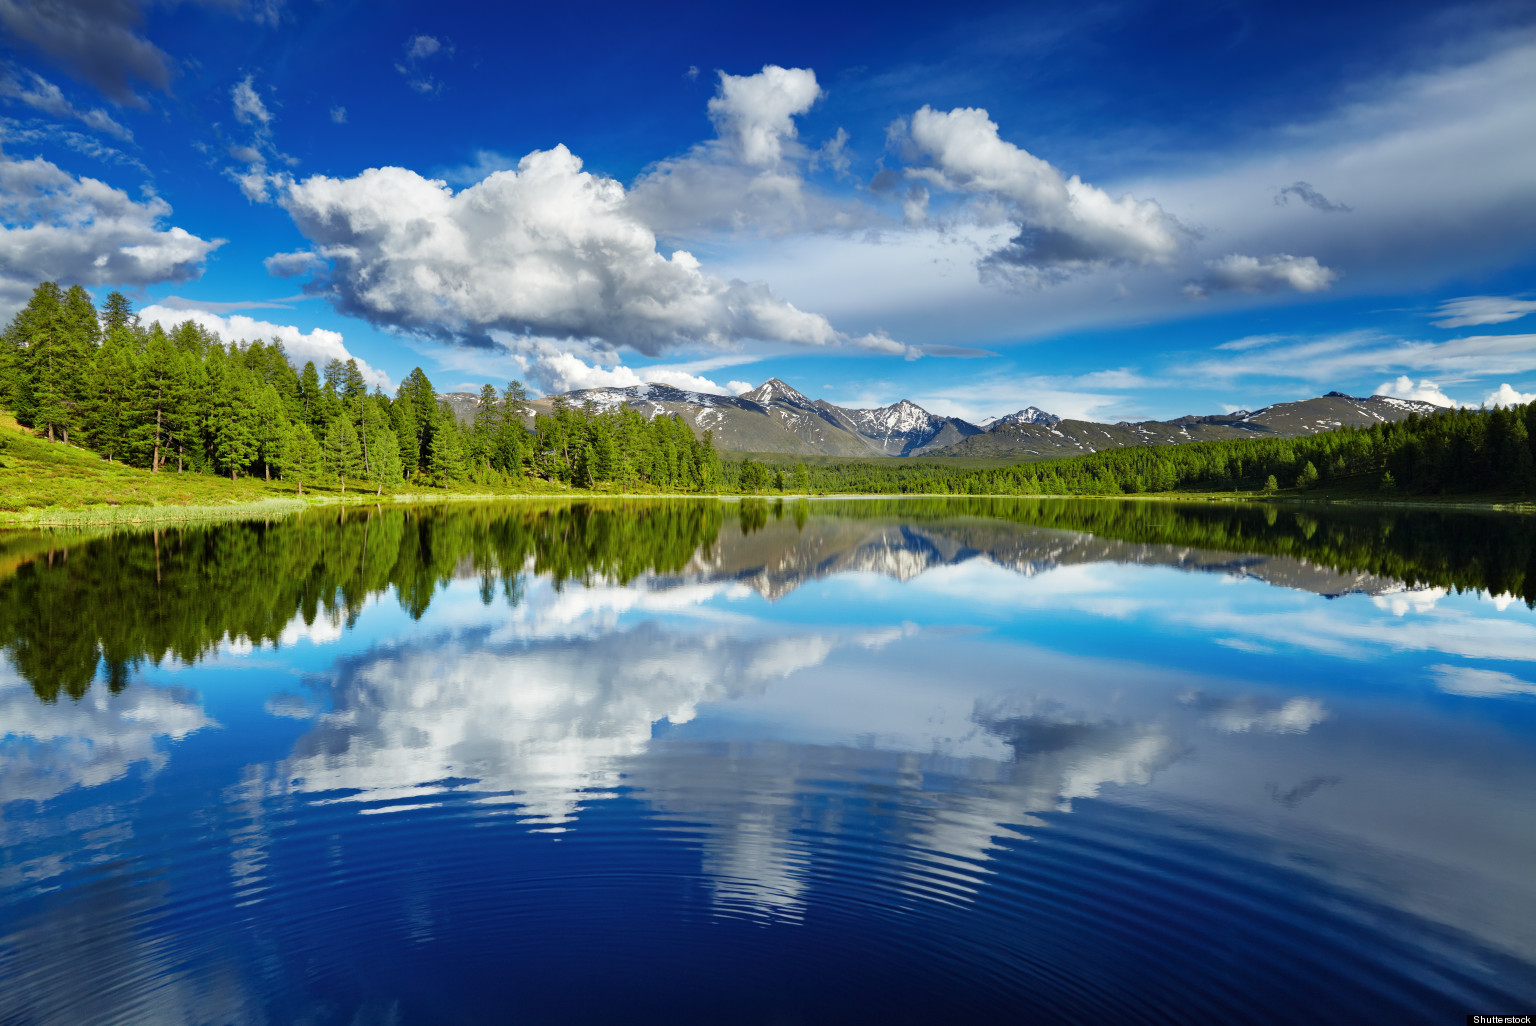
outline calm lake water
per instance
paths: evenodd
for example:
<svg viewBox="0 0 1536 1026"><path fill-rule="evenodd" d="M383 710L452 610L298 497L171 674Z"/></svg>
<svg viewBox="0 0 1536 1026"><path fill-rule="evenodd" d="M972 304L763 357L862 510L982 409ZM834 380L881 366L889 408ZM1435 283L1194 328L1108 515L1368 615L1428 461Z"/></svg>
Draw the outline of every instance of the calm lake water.
<svg viewBox="0 0 1536 1026"><path fill-rule="evenodd" d="M10 534L0 547L0 1023L939 1023L1061 1021L1445 1022L1536 1007L1536 614L1536 533L1530 518L1099 502L788 500L350 510L286 520L97 536Z"/></svg>

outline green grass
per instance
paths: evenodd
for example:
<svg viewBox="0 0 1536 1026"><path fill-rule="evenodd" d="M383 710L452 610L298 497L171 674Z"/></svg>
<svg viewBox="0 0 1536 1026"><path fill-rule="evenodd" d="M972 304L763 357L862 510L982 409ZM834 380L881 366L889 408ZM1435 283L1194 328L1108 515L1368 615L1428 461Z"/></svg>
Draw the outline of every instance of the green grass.
<svg viewBox="0 0 1536 1026"><path fill-rule="evenodd" d="M233 481L223 477L164 469L157 473L106 460L90 450L38 438L7 414L0 413L0 523L9 526L81 526L278 516L313 505L391 501L442 501L450 499L569 494L571 489L534 480L519 488L466 486L475 495L463 495L418 485L406 485L381 497L364 481L342 492L335 482L306 486L301 499L294 483L246 477Z"/></svg>
<svg viewBox="0 0 1536 1026"><path fill-rule="evenodd" d="M106 461L93 452L70 445L50 443L17 426L14 418L0 413L0 516L28 513L44 509L74 509L122 506L212 506L294 496L294 487L248 479L235 482L209 476L163 471L159 474Z"/></svg>
<svg viewBox="0 0 1536 1026"><path fill-rule="evenodd" d="M307 486L301 499L292 483L245 477L233 482L223 477L163 470L159 474L109 461L86 449L40 439L0 411L0 527L82 528L184 521L280 517L314 505L459 501L528 497L626 496L611 486L589 491L537 480L521 481L518 487L466 485L461 493L409 484L380 497L364 482L343 492L333 484ZM1134 499L1311 502L1532 510L1530 502L1514 495L1401 496L1377 490L1372 481L1346 480L1328 483L1307 492L1285 489L1271 497L1259 492L1169 492L1106 497ZM891 466L893 457L824 457L758 453L752 458L771 465L872 463ZM950 468L978 469L1011 465L1014 460L953 457L931 459L907 458L901 463L932 462Z"/></svg>

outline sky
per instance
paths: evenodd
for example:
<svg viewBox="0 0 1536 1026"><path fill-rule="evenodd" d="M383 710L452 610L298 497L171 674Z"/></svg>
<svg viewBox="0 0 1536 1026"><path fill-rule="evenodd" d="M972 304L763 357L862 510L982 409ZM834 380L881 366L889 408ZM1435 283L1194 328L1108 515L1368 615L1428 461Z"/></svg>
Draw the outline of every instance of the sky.
<svg viewBox="0 0 1536 1026"><path fill-rule="evenodd" d="M417 365L442 392L522 380L536 393L649 382L734 394L777 376L812 397L861 408L909 399L934 412L977 420L1034 405L1062 416L1114 421L1249 409L1337 390L1476 406L1536 399L1536 6L1526 3L1113 2L910 5L500 5L302 0L0 0L0 317L8 319L42 279L126 292L147 321L196 320L228 339L280 338L295 360L355 357L371 382L390 391Z"/></svg>

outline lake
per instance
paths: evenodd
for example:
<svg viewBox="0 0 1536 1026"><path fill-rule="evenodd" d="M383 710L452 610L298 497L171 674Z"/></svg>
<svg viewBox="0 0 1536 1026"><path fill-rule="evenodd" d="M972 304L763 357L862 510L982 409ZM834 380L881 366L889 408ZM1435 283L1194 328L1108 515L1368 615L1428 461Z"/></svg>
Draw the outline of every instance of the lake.
<svg viewBox="0 0 1536 1026"><path fill-rule="evenodd" d="M0 1023L480 1023L1448 1022L1536 1006L1536 531L1519 515L1114 501L751 499L313 510L285 520L87 535L14 531L0 542Z"/></svg>

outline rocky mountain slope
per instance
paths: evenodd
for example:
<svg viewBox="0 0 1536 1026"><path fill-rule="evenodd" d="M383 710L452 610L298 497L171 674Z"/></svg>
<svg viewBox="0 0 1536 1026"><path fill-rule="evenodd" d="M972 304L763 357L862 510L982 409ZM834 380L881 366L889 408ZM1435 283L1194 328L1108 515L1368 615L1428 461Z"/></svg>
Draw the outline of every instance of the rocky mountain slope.
<svg viewBox="0 0 1536 1026"><path fill-rule="evenodd" d="M1188 416L1169 421L1124 422L1107 424L1062 419L1034 406L975 425L958 418L936 415L907 400L874 409L847 408L810 398L776 377L739 396L695 392L660 384L578 390L563 394L566 401L578 407L589 403L603 410L627 405L648 417L677 414L698 433L712 431L716 446L725 451L844 457L895 456L968 456L1027 461L1062 457L1116 448L1239 438L1298 437L1347 425L1362 426L1435 411L1431 404L1378 396L1359 398L1335 392L1316 398L1223 415ZM479 402L475 393L453 392L440 395L463 423L472 423ZM554 408L554 396L532 401L532 410L548 414Z"/></svg>
<svg viewBox="0 0 1536 1026"><path fill-rule="evenodd" d="M979 433L981 429L959 419L934 415L906 400L878 409L848 409L820 400L814 401L777 378L737 397L687 391L660 384L581 390L565 393L565 399L574 405L593 404L599 408L629 406L650 417L676 414L698 431L712 430L717 447L730 451L839 456L916 455ZM552 396L531 403L536 411L548 413L553 407Z"/></svg>
<svg viewBox="0 0 1536 1026"><path fill-rule="evenodd" d="M1053 426L1060 422L1061 418L1033 406L1002 417L987 417L977 423L979 427L989 430L997 425L1016 424L1042 424L1048 426Z"/></svg>
<svg viewBox="0 0 1536 1026"><path fill-rule="evenodd" d="M1023 461L1058 458L1117 448L1245 438L1300 437L1345 426L1362 426L1403 419L1411 413L1428 414L1439 408L1431 404L1382 396L1361 398L1334 391L1318 398L1277 404L1254 411L1239 411L1225 415L1187 416L1170 421L1125 422L1105 424L1074 420L999 420L984 433L926 453L932 456L962 456L1017 459Z"/></svg>

